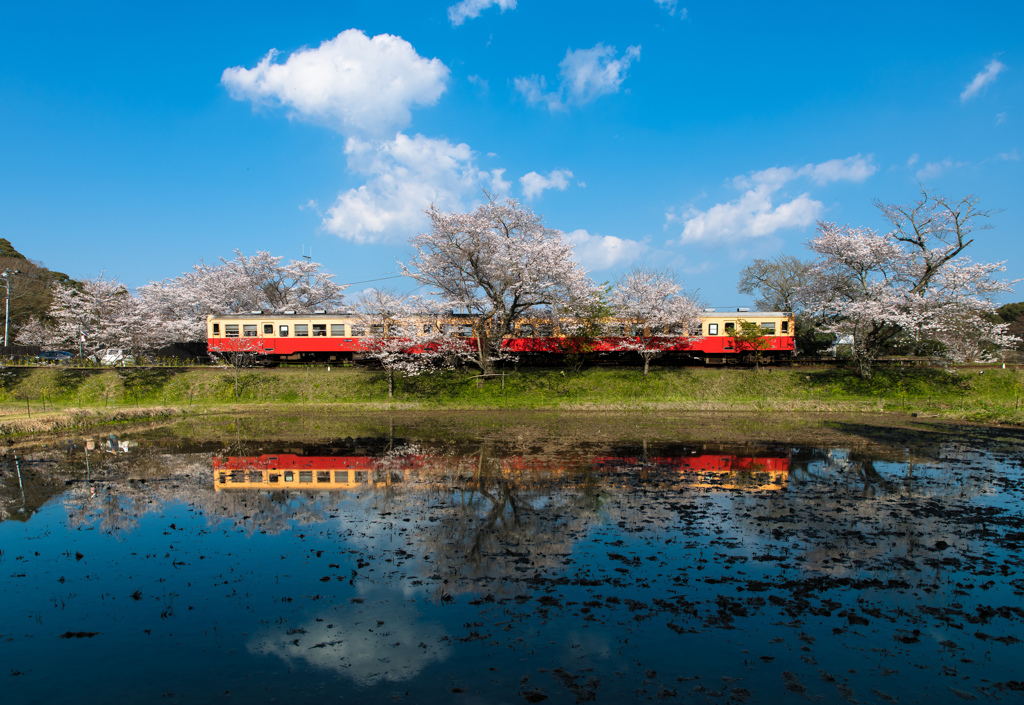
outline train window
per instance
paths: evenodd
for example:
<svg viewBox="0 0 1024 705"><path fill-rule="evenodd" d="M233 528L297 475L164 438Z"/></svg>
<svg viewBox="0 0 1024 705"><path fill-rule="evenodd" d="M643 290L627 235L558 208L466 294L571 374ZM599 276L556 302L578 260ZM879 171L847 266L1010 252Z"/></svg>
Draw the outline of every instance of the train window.
<svg viewBox="0 0 1024 705"><path fill-rule="evenodd" d="M313 337L326 337L327 331L326 324L313 324Z"/></svg>
<svg viewBox="0 0 1024 705"><path fill-rule="evenodd" d="M239 337L239 326L236 324L226 324L225 327L225 337Z"/></svg>
<svg viewBox="0 0 1024 705"><path fill-rule="evenodd" d="M704 327L702 322L701 324L699 324L696 331L696 335L698 336L702 336L703 334L703 329Z"/></svg>
<svg viewBox="0 0 1024 705"><path fill-rule="evenodd" d="M295 330L295 337L308 337L308 324L295 324L294 328Z"/></svg>
<svg viewBox="0 0 1024 705"><path fill-rule="evenodd" d="M289 325L279 325L279 337L289 337Z"/></svg>
<svg viewBox="0 0 1024 705"><path fill-rule="evenodd" d="M243 333L244 337L257 337L257 324L243 324Z"/></svg>
<svg viewBox="0 0 1024 705"><path fill-rule="evenodd" d="M708 335L718 335L719 331L719 324L715 323L708 323Z"/></svg>
<svg viewBox="0 0 1024 705"><path fill-rule="evenodd" d="M273 336L274 325L271 323L263 325L263 334Z"/></svg>
<svg viewBox="0 0 1024 705"><path fill-rule="evenodd" d="M313 483L313 471L299 471L299 483Z"/></svg>
<svg viewBox="0 0 1024 705"><path fill-rule="evenodd" d="M775 322L762 322L761 325L762 331L766 333L774 333L776 329L776 325Z"/></svg>
<svg viewBox="0 0 1024 705"><path fill-rule="evenodd" d="M553 336L554 331L553 324L539 324L537 327L538 335L541 337L549 337Z"/></svg>
<svg viewBox="0 0 1024 705"><path fill-rule="evenodd" d="M384 335L384 329L383 325L371 325L369 330L370 330L370 336L381 337Z"/></svg>
<svg viewBox="0 0 1024 705"><path fill-rule="evenodd" d="M317 483L326 483L330 482L330 471L317 471L317 480L316 478Z"/></svg>
<svg viewBox="0 0 1024 705"><path fill-rule="evenodd" d="M355 337L362 336L366 336L365 328L364 326L360 326L353 325L351 328L351 336Z"/></svg>
<svg viewBox="0 0 1024 705"><path fill-rule="evenodd" d="M213 326L213 335L215 336L219 336L220 332L220 324L218 323L214 323Z"/></svg>
<svg viewBox="0 0 1024 705"><path fill-rule="evenodd" d="M472 325L461 325L460 328L459 335L466 337L473 337L474 334Z"/></svg>
<svg viewBox="0 0 1024 705"><path fill-rule="evenodd" d="M728 322L724 324L724 330L726 335L733 335L735 332L735 322Z"/></svg>
<svg viewBox="0 0 1024 705"><path fill-rule="evenodd" d="M349 473L346 469L345 471L335 471L334 475L336 483L348 483Z"/></svg>
<svg viewBox="0 0 1024 705"><path fill-rule="evenodd" d="M433 325L428 323L427 324L423 324L422 328L422 332L424 335L428 335L432 333Z"/></svg>
<svg viewBox="0 0 1024 705"><path fill-rule="evenodd" d="M784 334L788 333L789 330L788 321L782 321L781 326L781 332Z"/></svg>
<svg viewBox="0 0 1024 705"><path fill-rule="evenodd" d="M387 336L398 336L400 333L400 326L393 324L389 324L387 327Z"/></svg>
<svg viewBox="0 0 1024 705"><path fill-rule="evenodd" d="M368 471L360 471L356 470L358 471L354 471L354 481L358 483L364 483L368 481Z"/></svg>
<svg viewBox="0 0 1024 705"><path fill-rule="evenodd" d="M532 337L534 334L534 326L531 324L522 324L519 328L519 332L520 336L527 337Z"/></svg>
<svg viewBox="0 0 1024 705"><path fill-rule="evenodd" d="M284 472L284 481L287 482L293 482L294 480L294 473L289 470Z"/></svg>
<svg viewBox="0 0 1024 705"><path fill-rule="evenodd" d="M332 322L330 330L330 336L343 337L345 334L345 324L333 324Z"/></svg>
<svg viewBox="0 0 1024 705"><path fill-rule="evenodd" d="M268 481L271 483L275 483L279 482L280 477L279 475L275 473L271 473L270 475L269 473Z"/></svg>

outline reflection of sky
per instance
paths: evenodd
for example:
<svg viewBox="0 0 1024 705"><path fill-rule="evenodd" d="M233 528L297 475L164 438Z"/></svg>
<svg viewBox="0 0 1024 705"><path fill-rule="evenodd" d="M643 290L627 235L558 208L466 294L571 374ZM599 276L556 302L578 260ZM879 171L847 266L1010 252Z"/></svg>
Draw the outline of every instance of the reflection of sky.
<svg viewBox="0 0 1024 705"><path fill-rule="evenodd" d="M331 670L361 686L371 686L383 682L400 682L416 677L428 664L444 662L450 654L444 627L436 622L419 620L414 610L401 608L402 595L393 591L376 590L364 603L354 603L318 613L296 627L292 623L273 625L252 638L246 646L253 655L275 656L290 664L300 661L318 669ZM392 599L382 598L385 591Z"/></svg>
<svg viewBox="0 0 1024 705"><path fill-rule="evenodd" d="M801 455L800 472L790 472L785 490L749 492L735 485L697 486L669 470L550 477L545 482L495 476L484 497L460 476L442 482L415 476L386 490L369 486L358 493L216 493L206 484L108 481L95 486L75 485L63 497L66 519L55 502L26 523L0 522L0 567L8 572L0 632L0 662L32 676L11 678L12 702L32 700L32 690L73 668L76 679L102 668L109 658L166 668L153 654L174 653L176 672L192 672L192 690L254 697L270 686L384 699L394 683L416 694L406 701L448 702L453 684L470 684L464 700L522 702L521 692L540 687L552 702L572 701L566 684L601 679L598 701L641 694L646 701L673 690L684 700L701 676L709 692L723 689L711 680L736 675L760 702L785 693L781 673L797 673L815 698L835 696L817 671L846 674L863 703L875 687L906 700L934 693L947 663L978 684L980 677L1019 681L1020 645L991 641L1019 633L1020 618L1000 616L975 625L978 607L1019 604L1013 588L1021 570L1020 553L1009 550L1024 488L1019 471L992 458L959 454L950 462L911 464L851 450ZM998 502L1008 509L1007 520L981 532L961 515ZM116 688L150 687L134 695L156 698L172 676L155 675ZM99 632L94 641L58 639L65 630ZM878 659L903 671L880 685ZM937 620L950 608L962 631ZM920 631L918 642L893 641ZM205 668L216 649L217 669Z"/></svg>

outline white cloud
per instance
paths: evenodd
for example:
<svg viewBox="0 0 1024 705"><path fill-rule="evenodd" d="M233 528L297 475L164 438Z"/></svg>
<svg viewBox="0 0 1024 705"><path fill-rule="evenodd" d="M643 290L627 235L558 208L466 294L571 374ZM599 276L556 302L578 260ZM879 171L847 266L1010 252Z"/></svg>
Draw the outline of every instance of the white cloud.
<svg viewBox="0 0 1024 705"><path fill-rule="evenodd" d="M743 194L738 200L714 206L706 211L688 211L681 239L683 243L714 240L732 242L769 235L780 229L792 227L804 227L814 222L824 210L823 203L810 198L809 194L805 193L792 200L777 207L773 205L773 195L776 189L767 184L762 184Z"/></svg>
<svg viewBox="0 0 1024 705"><path fill-rule="evenodd" d="M586 230L579 229L567 234L566 238L575 246L574 251L579 262L587 269L592 271L608 269L618 265L628 264L643 255L648 249L648 245L643 242L611 236L590 235Z"/></svg>
<svg viewBox="0 0 1024 705"><path fill-rule="evenodd" d="M483 11L495 5L499 6L502 12L511 9L515 9L517 5L517 0L463 0L448 8L448 16L450 21L453 26L460 26L468 19L474 19L480 16Z"/></svg>
<svg viewBox="0 0 1024 705"><path fill-rule="evenodd" d="M547 86L546 79L542 76L533 75L529 77L516 77L513 81L515 89L521 93L529 104L544 103L551 112L567 109L567 105L563 102L561 94L557 91L545 92Z"/></svg>
<svg viewBox="0 0 1024 705"><path fill-rule="evenodd" d="M350 170L367 178L365 185L341 193L324 218L323 225L326 230L345 239L360 243L403 240L426 226L424 211L432 202L443 210L465 210L468 200L475 197L483 187L498 192L505 192L512 185L502 179L503 169L484 171L477 167L474 154L468 145L417 135L411 137L399 132L393 140L380 142L349 138L345 149Z"/></svg>
<svg viewBox="0 0 1024 705"><path fill-rule="evenodd" d="M987 86L996 80L999 73L1008 67L997 59L992 59L983 70L979 72L965 88L960 95L961 102L965 102L977 96Z"/></svg>
<svg viewBox="0 0 1024 705"><path fill-rule="evenodd" d="M547 82L543 76L517 77L514 81L514 86L522 94L529 104L545 104L550 111L565 110L570 105L584 105L602 96L617 93L626 77L628 69L633 61L639 59L641 46L629 46L621 58L616 58L616 48L599 43L590 49L568 50L560 65L560 82L557 91L547 91Z"/></svg>
<svg viewBox="0 0 1024 705"><path fill-rule="evenodd" d="M676 15L678 3L678 0L654 0L660 7L668 12L672 16ZM679 12L680 19L686 19L688 11L685 7L678 10Z"/></svg>
<svg viewBox="0 0 1024 705"><path fill-rule="evenodd" d="M955 161L948 157L938 162L930 162L916 172L916 178L920 181L927 181L933 179L950 170L968 165L968 162Z"/></svg>
<svg viewBox="0 0 1024 705"><path fill-rule="evenodd" d="M468 81L472 84L478 87L482 93L487 93L489 90L489 82L478 75L475 74L468 76Z"/></svg>
<svg viewBox="0 0 1024 705"><path fill-rule="evenodd" d="M996 125L1001 124L1006 121L1008 113L1004 112L1001 112L996 114Z"/></svg>
<svg viewBox="0 0 1024 705"><path fill-rule="evenodd" d="M878 170L870 155L866 158L859 154L843 159L835 159L816 164L808 164L802 167L774 167L736 177L731 181L734 187L744 192L738 199L714 205L705 212L691 207L682 217L671 210L666 215L666 225L682 220L684 224L681 239L681 243L704 242L723 242L734 244L741 241L761 238L787 228L805 227L815 222L824 211L824 204L805 192L776 206L776 196L783 187L796 179L805 178L818 185L841 181L863 182Z"/></svg>
<svg viewBox="0 0 1024 705"><path fill-rule="evenodd" d="M292 53L284 63L276 63L279 52L273 48L252 70L237 66L224 70L221 81L233 99L252 101L256 104L280 105L288 108L293 116L318 122L345 133L357 131L381 135L407 125L411 119L411 106L433 106L445 90L450 71L440 60L420 57L410 43L400 37L384 34L370 38L358 29L348 29L316 48L303 48Z"/></svg>
<svg viewBox="0 0 1024 705"><path fill-rule="evenodd" d="M919 161L920 155L917 153L913 153L908 159L906 163L906 168L911 168Z"/></svg>
<svg viewBox="0 0 1024 705"><path fill-rule="evenodd" d="M569 186L569 180L573 175L570 170L552 170L546 177L534 171L530 172L523 176L519 180L522 187L524 197L529 201L548 189L555 189L564 191Z"/></svg>
<svg viewBox="0 0 1024 705"><path fill-rule="evenodd" d="M877 170L877 166L873 164L871 156L865 158L859 154L843 159L834 159L815 165L809 164L800 169L797 174L801 176L809 176L816 184L823 185L837 181L851 181L857 183L861 183L874 174Z"/></svg>

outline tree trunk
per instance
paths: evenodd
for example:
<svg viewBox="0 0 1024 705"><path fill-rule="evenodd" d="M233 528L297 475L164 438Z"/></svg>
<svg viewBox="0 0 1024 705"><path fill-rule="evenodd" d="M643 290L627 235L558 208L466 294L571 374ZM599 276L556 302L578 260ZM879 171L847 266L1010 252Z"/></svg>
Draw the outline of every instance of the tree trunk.
<svg viewBox="0 0 1024 705"><path fill-rule="evenodd" d="M646 356L643 357L644 361L644 366L643 375L647 377L649 370L650 357Z"/></svg>
<svg viewBox="0 0 1024 705"><path fill-rule="evenodd" d="M388 393L389 399L393 398L394 394L394 369L389 367L388 372Z"/></svg>

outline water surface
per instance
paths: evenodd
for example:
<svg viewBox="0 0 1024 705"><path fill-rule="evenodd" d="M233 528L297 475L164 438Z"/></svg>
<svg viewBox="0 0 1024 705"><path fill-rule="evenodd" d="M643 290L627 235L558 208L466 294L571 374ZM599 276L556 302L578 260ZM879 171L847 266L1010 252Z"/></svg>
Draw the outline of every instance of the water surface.
<svg viewBox="0 0 1024 705"><path fill-rule="evenodd" d="M0 563L5 602L0 614L0 661L9 702L93 702L368 701L499 703L645 700L917 702L1024 698L1021 545L1024 535L1020 445L959 438L868 449L753 445L735 446L636 442L514 448L492 441L439 441L408 434L307 443L229 440L205 444L143 436L95 439L88 454L81 440L3 458Z"/></svg>

